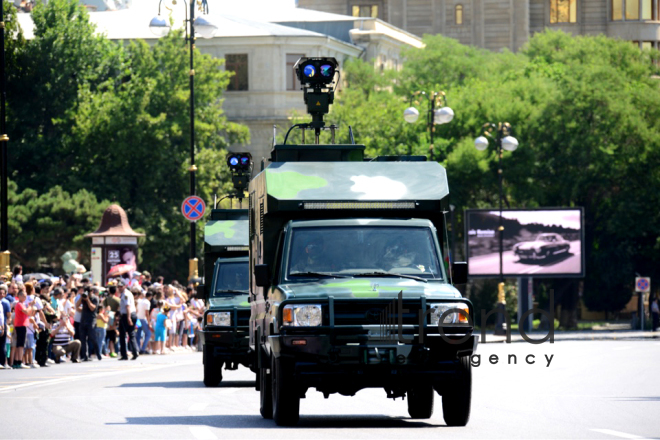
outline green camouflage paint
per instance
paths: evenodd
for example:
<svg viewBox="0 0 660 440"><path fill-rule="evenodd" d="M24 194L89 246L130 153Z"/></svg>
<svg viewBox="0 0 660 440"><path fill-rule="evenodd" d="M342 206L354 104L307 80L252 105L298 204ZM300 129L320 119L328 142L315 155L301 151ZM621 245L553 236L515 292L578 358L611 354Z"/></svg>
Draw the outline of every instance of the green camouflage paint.
<svg viewBox="0 0 660 440"><path fill-rule="evenodd" d="M308 189L315 189L324 187L328 185L328 181L323 178L315 176L308 176L294 171L276 172L266 168L266 177L268 193L273 196L280 199L292 199L296 197L300 191Z"/></svg>

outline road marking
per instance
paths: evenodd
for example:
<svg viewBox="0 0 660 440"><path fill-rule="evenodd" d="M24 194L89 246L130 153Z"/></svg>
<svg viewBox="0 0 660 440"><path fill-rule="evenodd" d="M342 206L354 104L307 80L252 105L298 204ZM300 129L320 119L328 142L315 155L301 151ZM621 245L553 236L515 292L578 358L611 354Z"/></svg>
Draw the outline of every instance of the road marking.
<svg viewBox="0 0 660 440"><path fill-rule="evenodd" d="M621 438L630 439L642 439L643 437L635 435L607 429L591 429L591 431L597 432L603 434L605 434Z"/></svg>
<svg viewBox="0 0 660 440"><path fill-rule="evenodd" d="M211 432L209 428L202 426L193 426L188 428L192 435L198 440L217 440L217 437Z"/></svg>
<svg viewBox="0 0 660 440"><path fill-rule="evenodd" d="M123 369L119 371L95 373L84 375L79 375L67 376L57 379L53 379L37 382L32 382L16 385L12 385L4 387L0 387L0 394L16 390L20 388L43 386L68 382L77 380L112 376L124 373L129 373L150 371L186 365L191 365L198 364L198 361L192 361L188 362L184 362L171 364L150 366L145 368L135 367Z"/></svg>
<svg viewBox="0 0 660 440"><path fill-rule="evenodd" d="M613 351L625 350L630 349L633 347L631 346L626 346L622 347L614 348Z"/></svg>
<svg viewBox="0 0 660 440"><path fill-rule="evenodd" d="M203 411L208 405L209 404L203 403L196 403L189 408L188 411Z"/></svg>

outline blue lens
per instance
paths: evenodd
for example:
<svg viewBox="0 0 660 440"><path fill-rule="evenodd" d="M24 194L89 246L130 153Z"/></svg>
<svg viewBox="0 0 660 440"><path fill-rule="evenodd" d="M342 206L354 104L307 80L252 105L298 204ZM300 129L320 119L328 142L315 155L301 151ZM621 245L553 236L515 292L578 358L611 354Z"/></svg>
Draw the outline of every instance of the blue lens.
<svg viewBox="0 0 660 440"><path fill-rule="evenodd" d="M334 70L332 65L322 65L320 68L321 74L322 76L327 77L332 77L334 74Z"/></svg>
<svg viewBox="0 0 660 440"><path fill-rule="evenodd" d="M241 160L241 165L249 165L249 161L250 161L249 157L245 156L242 156L240 162Z"/></svg>
<svg viewBox="0 0 660 440"><path fill-rule="evenodd" d="M303 70L303 74L307 77L311 77L315 76L316 72L315 68L311 65L306 65Z"/></svg>
<svg viewBox="0 0 660 440"><path fill-rule="evenodd" d="M229 160L229 164L232 166L237 166L239 163L239 159L236 157L231 157Z"/></svg>

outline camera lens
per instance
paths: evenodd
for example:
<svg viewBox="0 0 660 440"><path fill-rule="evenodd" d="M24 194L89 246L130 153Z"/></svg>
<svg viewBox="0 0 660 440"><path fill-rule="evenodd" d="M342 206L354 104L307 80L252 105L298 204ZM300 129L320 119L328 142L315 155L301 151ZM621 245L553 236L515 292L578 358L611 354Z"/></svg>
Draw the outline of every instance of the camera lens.
<svg viewBox="0 0 660 440"><path fill-rule="evenodd" d="M313 65L306 65L303 70L303 73L305 76L310 78L315 76L316 72L316 71Z"/></svg>

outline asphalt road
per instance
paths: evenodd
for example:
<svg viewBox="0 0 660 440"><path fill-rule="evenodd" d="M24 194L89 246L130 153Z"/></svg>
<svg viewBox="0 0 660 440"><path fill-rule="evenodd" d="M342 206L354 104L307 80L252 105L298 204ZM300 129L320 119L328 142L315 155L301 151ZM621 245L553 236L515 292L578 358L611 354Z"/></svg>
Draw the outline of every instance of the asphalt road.
<svg viewBox="0 0 660 440"><path fill-rule="evenodd" d="M528 275L526 276L554 273L580 273L581 257L580 241L571 241L569 252L550 257L545 260L521 262L517 256L515 256L512 250L504 251L502 255L503 263L503 271L505 274ZM469 271L470 275L490 274L499 274L499 252L469 258Z"/></svg>
<svg viewBox="0 0 660 440"><path fill-rule="evenodd" d="M135 362L110 360L81 364L64 364L36 370L0 370L0 438L63 439L112 438L209 439L246 438L250 439L347 438L488 438L627 439L660 437L660 383L657 370L660 365L660 342L650 341L572 341L533 345L525 343L480 345L481 365L474 368L472 416L467 428L449 428L443 422L440 397L436 396L434 417L428 420L409 419L405 400L387 400L383 390L363 390L354 397L332 395L325 401L320 393L310 390L301 404L301 421L297 428L280 428L259 416L259 397L253 386L253 376L245 369L225 373L223 386L215 389L203 388L201 354L193 353L141 357ZM517 356L517 365L507 363L509 353ZM494 365L487 360L495 354L500 360ZM552 357L549 367L545 356Z"/></svg>

